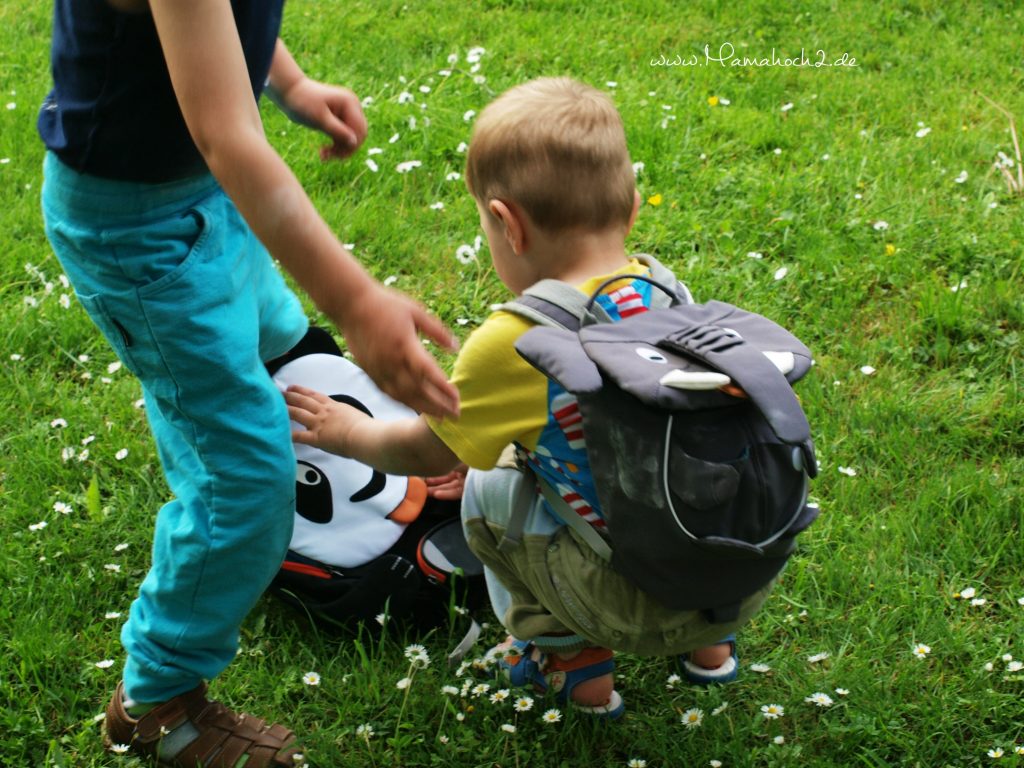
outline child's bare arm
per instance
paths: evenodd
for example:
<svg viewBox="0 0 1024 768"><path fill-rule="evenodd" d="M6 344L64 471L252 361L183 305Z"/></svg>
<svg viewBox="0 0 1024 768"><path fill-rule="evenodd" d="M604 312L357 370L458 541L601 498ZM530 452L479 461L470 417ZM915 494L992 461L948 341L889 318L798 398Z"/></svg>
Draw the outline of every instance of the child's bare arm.
<svg viewBox="0 0 1024 768"><path fill-rule="evenodd" d="M419 341L420 333L449 348L455 343L444 326L417 303L378 284L347 252L318 214L295 176L266 140L249 79L229 0L151 0L150 7L179 104L193 139L212 172L266 248L290 272L322 311L342 330L357 361L386 393L422 412L443 416L457 412L457 392ZM278 61L290 74L289 57Z"/></svg>
<svg viewBox="0 0 1024 768"><path fill-rule="evenodd" d="M394 421L379 421L352 407L338 402L319 392L293 384L285 393L290 418L303 426L306 430L293 432L292 440L360 461L388 474L423 476L434 476L446 474L459 464L459 459L431 430L422 416Z"/></svg>

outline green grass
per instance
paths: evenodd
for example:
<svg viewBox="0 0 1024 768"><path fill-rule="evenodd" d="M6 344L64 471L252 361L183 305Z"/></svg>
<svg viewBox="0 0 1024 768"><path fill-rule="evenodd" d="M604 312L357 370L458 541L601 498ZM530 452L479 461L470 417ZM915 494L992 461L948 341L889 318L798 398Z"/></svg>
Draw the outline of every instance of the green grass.
<svg viewBox="0 0 1024 768"><path fill-rule="evenodd" d="M1005 119L981 97L986 93L1024 119L1018 35L1024 12L1013 2L805 2L800 13L775 2L389 2L293 0L286 9L284 37L310 76L348 84L365 97L371 132L364 149L347 163L322 166L315 157L319 139L264 108L268 135L297 172L326 219L374 274L425 302L461 335L470 332L505 295L482 250L478 263L460 265L454 251L477 236L476 211L461 182L444 178L463 169L458 146L471 131L463 115L528 77L567 73L610 90L622 111L644 199L661 194L662 203L644 205L629 246L656 254L677 269L699 299L729 299L791 327L815 352L817 366L799 389L814 429L823 470L812 491L823 511L766 607L740 637L741 681L721 689L667 688L668 660L621 657L617 679L630 711L624 723L602 728L567 710L558 725L540 724L547 700L517 718L510 705L441 695L442 685L462 685L441 663L456 631L361 642L318 636L273 602L262 602L244 626L241 657L214 684L214 693L239 707L295 725L321 766L625 766L632 757L654 766L708 765L960 766L989 764L988 749L1005 749L1001 763L1024 764L1012 747L1024 744L1024 675L1005 672L1004 653L1024 660L1024 599L1022 335L1022 197L1010 195L991 165L999 150L1013 154ZM75 301L62 307L60 271L43 235L38 206L42 150L34 132L35 110L48 89L49 4L10 0L0 10L0 106L0 189L0 366L2 550L0 755L3 765L130 766L135 762L103 753L95 720L117 678L121 657L115 612L124 613L146 568L153 513L167 495L141 410L139 385L123 370L107 373L114 358ZM857 57L858 68L651 67L657 55L689 54L726 42L750 57L816 51ZM410 671L401 649L414 640L424 643L435 661L403 692L394 685ZM679 714L695 706L705 711L700 728L683 728ZM478 73L470 73L465 53L476 44L486 49ZM782 719L766 721L759 707L772 702L786 708ZM804 702L819 690L834 698L830 709ZM370 147L382 147L376 174L365 165ZM407 159L423 163L407 175L394 172ZM300 680L309 669L322 675L318 688ZM955 597L969 586L985 604ZM932 647L925 659L911 654L917 642ZM355 733L362 723L375 729L368 741Z"/></svg>

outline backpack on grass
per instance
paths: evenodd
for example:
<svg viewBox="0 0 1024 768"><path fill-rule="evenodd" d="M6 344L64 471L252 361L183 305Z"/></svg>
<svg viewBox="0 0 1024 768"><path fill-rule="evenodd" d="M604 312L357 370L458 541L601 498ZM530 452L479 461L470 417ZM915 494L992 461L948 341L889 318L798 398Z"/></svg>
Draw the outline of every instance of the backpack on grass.
<svg viewBox="0 0 1024 768"><path fill-rule="evenodd" d="M544 478L543 456L525 456L551 509L624 577L671 609L704 611L712 623L735 620L741 602L773 580L795 549L795 537L818 516L817 506L807 503L808 480L818 473L809 424L791 386L812 367L811 353L795 336L766 318L719 301L696 304L670 271L651 257L641 256L653 277L628 274L609 279L590 298L561 281L543 280L502 308L538 323L515 342L518 353L566 392L581 421L577 442L584 444L603 517L603 534L585 520L573 503L572 489ZM653 285L649 310L635 307L614 323L597 298L618 281L639 281ZM502 546L513 546L520 534L525 510L516 510Z"/></svg>
<svg viewBox="0 0 1024 768"><path fill-rule="evenodd" d="M482 565L469 549L461 526L459 501L442 501L429 496L422 478L388 475L361 463L301 443L296 446L296 510L293 534L286 557L269 591L325 628L350 630L362 624L374 633L380 629L377 619L381 616L425 630L447 623L453 611L473 610L483 604L486 592ZM378 390L366 373L344 358L329 332L314 326L291 352L266 366L280 388L300 384L317 389L378 419L399 419L415 413Z"/></svg>

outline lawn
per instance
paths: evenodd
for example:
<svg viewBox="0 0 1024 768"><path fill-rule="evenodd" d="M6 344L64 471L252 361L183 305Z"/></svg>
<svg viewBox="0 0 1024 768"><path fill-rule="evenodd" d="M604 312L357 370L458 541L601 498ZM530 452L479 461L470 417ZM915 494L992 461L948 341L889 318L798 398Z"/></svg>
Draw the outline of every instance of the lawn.
<svg viewBox="0 0 1024 768"><path fill-rule="evenodd" d="M1024 9L1016 2L666 2L392 2L291 0L282 33L309 76L350 85L362 98L372 131L363 148L346 163L320 164L317 137L262 105L268 136L300 177L326 220L374 275L424 302L464 339L506 295L481 247L476 211L460 177L474 114L506 87L539 75L568 74L608 91L622 112L644 204L628 245L670 263L700 300L723 299L767 315L793 330L813 350L817 366L798 388L816 439L821 471L811 490L822 511L763 611L740 635L741 676L735 684L704 690L674 681L672 660L620 656L617 685L629 708L621 724L599 726L567 709L545 722L554 700L537 698L528 710L474 691L482 673L457 674L442 663L462 626L423 635L341 638L321 634L271 600L262 601L244 626L241 656L213 685L213 693L241 709L286 722L302 733L310 758L319 766L917 766L1024 765L1024 467L1022 211L1019 160L1002 106L1024 122L1024 74L1020 46ZM2 546L0 764L15 766L135 766L135 760L103 752L97 718L118 677L122 657L117 631L147 566L152 517L168 495L139 402L141 392L79 307L43 235L38 205L43 153L33 125L48 84L49 3L6 0L0 11L0 364ZM402 651L421 642L433 663L416 669ZM477 655L502 635L492 616L487 627Z"/></svg>

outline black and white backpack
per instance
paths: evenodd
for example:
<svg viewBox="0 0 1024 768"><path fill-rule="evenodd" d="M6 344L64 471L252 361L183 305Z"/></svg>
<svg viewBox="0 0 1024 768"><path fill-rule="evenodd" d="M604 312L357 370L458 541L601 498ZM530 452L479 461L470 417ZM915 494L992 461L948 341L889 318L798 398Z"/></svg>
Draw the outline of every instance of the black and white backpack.
<svg viewBox="0 0 1024 768"><path fill-rule="evenodd" d="M284 562L269 591L323 626L349 630L362 623L375 632L384 617L424 629L445 624L453 610L474 609L483 604L486 592L482 565L467 546L461 525L459 502L431 499L421 478L387 475L361 463L305 445L296 445L296 511L293 536ZM291 352L267 365L280 389L292 384L308 385L380 419L399 419L414 413L380 391L364 371L344 358L330 334L315 326Z"/></svg>

